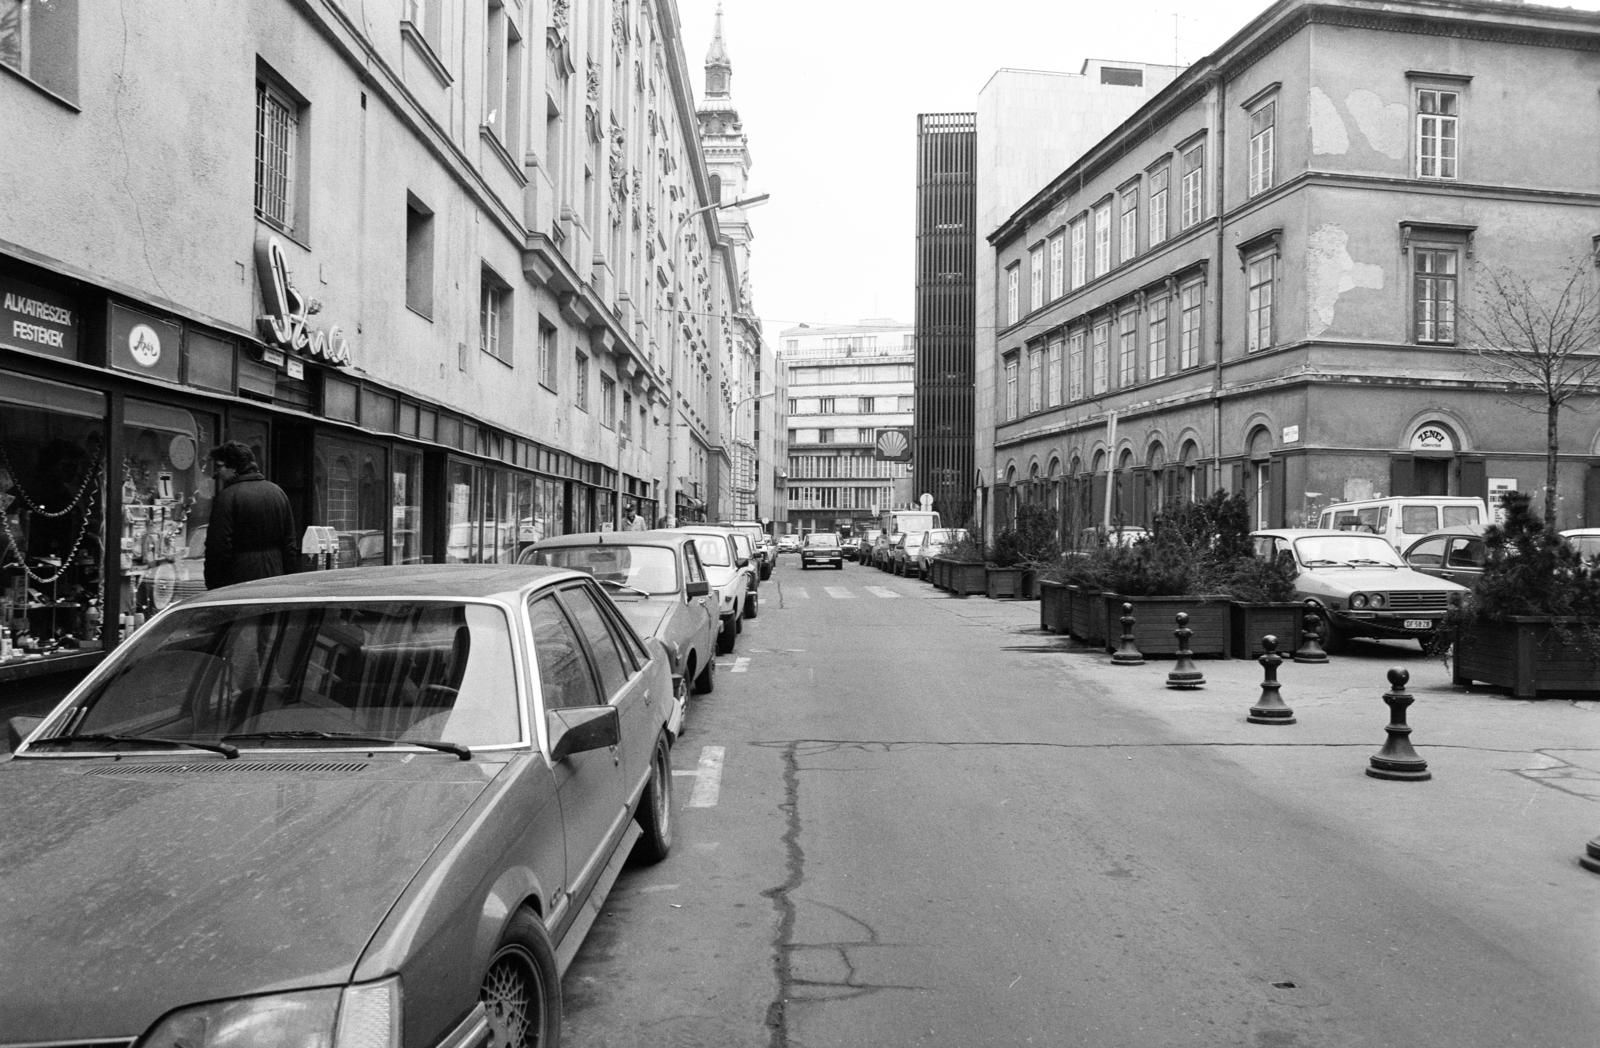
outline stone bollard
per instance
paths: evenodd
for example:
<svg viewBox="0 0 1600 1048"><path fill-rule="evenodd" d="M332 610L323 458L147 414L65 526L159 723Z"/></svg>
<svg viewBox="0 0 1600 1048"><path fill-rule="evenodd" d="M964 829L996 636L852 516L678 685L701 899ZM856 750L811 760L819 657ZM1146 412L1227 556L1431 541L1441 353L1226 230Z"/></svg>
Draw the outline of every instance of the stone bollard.
<svg viewBox="0 0 1600 1048"><path fill-rule="evenodd" d="M1113 655L1112 662L1116 665L1142 665L1145 661L1143 656L1136 646L1134 634L1135 618L1133 614L1133 606L1129 603L1123 603L1120 621L1122 626L1121 645Z"/></svg>
<svg viewBox="0 0 1600 1048"><path fill-rule="evenodd" d="M1189 616L1184 612L1177 612L1176 616L1177 628L1173 631L1177 641L1176 662L1167 677L1166 687L1176 689L1192 689L1204 686L1205 682L1203 674L1194 663L1192 652L1189 647L1189 642L1193 632L1188 626Z"/></svg>
<svg viewBox="0 0 1600 1048"><path fill-rule="evenodd" d="M1318 664L1327 663L1330 659L1318 640L1320 617L1308 611L1303 621L1302 628L1303 643L1292 655L1293 661L1297 663Z"/></svg>
<svg viewBox="0 0 1600 1048"><path fill-rule="evenodd" d="M1383 695L1383 701L1390 707L1390 722L1386 727L1387 737L1381 751L1369 758L1368 776L1384 779L1418 781L1430 779L1432 774L1427 769L1427 762L1416 754L1409 740L1411 730L1406 721L1406 711L1415 699L1403 690L1409 679L1409 671L1396 667L1386 671L1392 689Z"/></svg>
<svg viewBox="0 0 1600 1048"><path fill-rule="evenodd" d="M1600 873L1600 837L1596 837L1588 842L1585 855L1579 857L1579 862L1584 868L1596 873Z"/></svg>
<svg viewBox="0 0 1600 1048"><path fill-rule="evenodd" d="M1282 701L1280 694L1280 684L1277 679L1277 668L1284 660L1277 653L1277 639L1275 635L1265 635L1262 639L1263 655L1257 659L1264 669L1261 697L1246 718L1249 723L1285 725L1297 723L1293 710Z"/></svg>

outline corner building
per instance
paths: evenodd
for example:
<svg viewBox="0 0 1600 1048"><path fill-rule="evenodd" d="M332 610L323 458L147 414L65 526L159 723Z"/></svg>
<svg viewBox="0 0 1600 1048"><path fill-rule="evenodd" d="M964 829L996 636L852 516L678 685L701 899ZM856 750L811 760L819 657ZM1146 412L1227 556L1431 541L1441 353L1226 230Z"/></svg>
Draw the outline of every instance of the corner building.
<svg viewBox="0 0 1600 1048"><path fill-rule="evenodd" d="M980 416L994 419L988 524L1002 528L1024 502L1050 506L1067 536L1101 522L1146 524L1168 504L1225 489L1247 493L1257 526L1301 525L1327 503L1382 494L1477 495L1511 487L1542 493L1545 425L1542 411L1507 410L1508 389L1475 371L1460 320L1485 291L1479 265L1507 268L1548 285L1575 259L1594 259L1600 128L1561 100L1592 99L1600 74L1600 18L1592 13L1501 3L1283 0L1183 73L1050 181L990 233L997 334L979 380ZM1600 522L1600 430L1588 395L1561 414L1561 527Z"/></svg>
<svg viewBox="0 0 1600 1048"><path fill-rule="evenodd" d="M740 383L722 375L722 362L752 355L725 351L730 313L749 314L748 277L720 232L714 203L674 3L579 0L412 0L383 4L231 0L210 4L23 4L0 24L0 98L8 144L0 162L0 474L0 614L24 650L0 664L0 681L85 668L146 616L199 587L213 486L205 451L223 439L245 440L294 502L296 526L328 528L307 566L507 560L540 536L613 524L636 508L653 521L664 516L670 426L676 425L687 516L718 502L716 458Z"/></svg>

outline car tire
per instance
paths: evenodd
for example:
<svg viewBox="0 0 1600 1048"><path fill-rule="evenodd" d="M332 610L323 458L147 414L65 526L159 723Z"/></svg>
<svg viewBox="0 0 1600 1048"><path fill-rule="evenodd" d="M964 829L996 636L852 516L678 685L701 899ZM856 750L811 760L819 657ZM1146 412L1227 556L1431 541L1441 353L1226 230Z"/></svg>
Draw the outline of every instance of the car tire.
<svg viewBox="0 0 1600 1048"><path fill-rule="evenodd" d="M715 659L706 659L705 665L699 669L698 673L693 679L693 694L704 695L713 693L715 689L715 670L716 666Z"/></svg>
<svg viewBox="0 0 1600 1048"><path fill-rule="evenodd" d="M635 853L647 864L654 864L666 858L671 849L673 833L672 800L672 771L669 747L664 736L657 741L651 764L650 775L635 817L643 832L635 846Z"/></svg>
<svg viewBox="0 0 1600 1048"><path fill-rule="evenodd" d="M809 566L805 561L802 561L801 568L802 566L802 570L807 570Z"/></svg>
<svg viewBox="0 0 1600 1048"><path fill-rule="evenodd" d="M746 602L743 614L743 618L752 619L758 617L759 607L759 599L758 594L752 592Z"/></svg>
<svg viewBox="0 0 1600 1048"><path fill-rule="evenodd" d="M524 907L514 915L487 967L481 985L480 996L493 1044L512 1046L557 1044L559 1039L562 1014L559 970L547 933L535 915Z"/></svg>
<svg viewBox="0 0 1600 1048"><path fill-rule="evenodd" d="M728 654L734 650L735 636L734 619L721 620L716 643L716 653L721 654Z"/></svg>
<svg viewBox="0 0 1600 1048"><path fill-rule="evenodd" d="M1325 616L1322 620L1321 643L1324 652L1328 654L1337 654L1348 650L1351 634L1336 627Z"/></svg>
<svg viewBox="0 0 1600 1048"><path fill-rule="evenodd" d="M742 634L744 627L744 619L747 617L744 610L748 605L748 596L745 601L741 605L740 609L736 614L734 620L734 631L735 635Z"/></svg>

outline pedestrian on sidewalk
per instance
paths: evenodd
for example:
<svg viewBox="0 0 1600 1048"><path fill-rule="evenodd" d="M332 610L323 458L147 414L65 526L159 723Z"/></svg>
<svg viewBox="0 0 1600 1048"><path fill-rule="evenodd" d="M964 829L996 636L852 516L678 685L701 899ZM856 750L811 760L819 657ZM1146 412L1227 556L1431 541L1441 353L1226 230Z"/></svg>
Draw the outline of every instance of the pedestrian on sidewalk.
<svg viewBox="0 0 1600 1048"><path fill-rule="evenodd" d="M250 447L241 441L229 441L211 449L210 456L217 488L214 498L205 543L205 580L208 590L244 581L292 573L300 545L296 537L290 501L282 488L265 478Z"/></svg>

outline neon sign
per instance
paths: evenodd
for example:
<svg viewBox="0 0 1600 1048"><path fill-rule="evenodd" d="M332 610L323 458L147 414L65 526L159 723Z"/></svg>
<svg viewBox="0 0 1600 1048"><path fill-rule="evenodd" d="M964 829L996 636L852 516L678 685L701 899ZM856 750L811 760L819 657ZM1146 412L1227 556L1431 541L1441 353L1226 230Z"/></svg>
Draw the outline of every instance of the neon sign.
<svg viewBox="0 0 1600 1048"><path fill-rule="evenodd" d="M281 244L275 236L267 236L256 243L257 269L266 313L256 318L263 339L271 346L323 361L334 366L347 366L353 358L349 346L338 325L325 329L311 327L307 322L308 317L320 311L321 305L317 300L305 298L293 284Z"/></svg>

